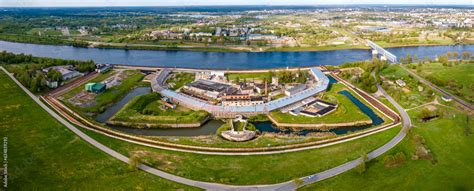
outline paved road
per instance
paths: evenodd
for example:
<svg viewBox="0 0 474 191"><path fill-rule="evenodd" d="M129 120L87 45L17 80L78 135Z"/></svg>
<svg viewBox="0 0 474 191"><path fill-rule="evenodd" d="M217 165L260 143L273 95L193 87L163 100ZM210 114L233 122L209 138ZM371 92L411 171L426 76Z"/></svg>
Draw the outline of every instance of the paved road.
<svg viewBox="0 0 474 191"><path fill-rule="evenodd" d="M395 146L400 142L401 142L408 132L408 130L411 126L411 121L409 116L405 110L389 95L387 93L379 84L377 87L382 94L393 104L401 115L403 123L403 127L401 131L391 140L387 143L381 147L367 154L369 160L373 159L379 156L388 151ZM297 186L293 183L289 183L284 186L279 188L278 190L294 190L299 187L310 184L330 178L342 173L350 170L356 167L364 161L362 157L328 170L301 178L303 184Z"/></svg>
<svg viewBox="0 0 474 191"><path fill-rule="evenodd" d="M265 185L258 185L240 186L228 185L197 181L177 176L164 172L145 165L140 165L138 168L147 172L166 179L180 183L208 190L294 190L299 187L320 181L340 174L354 168L362 162L362 157L334 168L318 173L305 177L300 178L304 183L297 185L292 181L277 184ZM128 163L129 158L121 154L98 142L81 131L53 111L48 107L36 96L27 89L24 86L2 67L0 69L7 73L10 77L24 91L39 105L54 118L64 125L78 136L95 147L115 158L123 162ZM402 140L406 136L407 130L411 126L411 122L407 114L400 105L391 98L384 90L379 87L383 93L393 105L395 105L397 109L401 114L404 122L402 131L388 143L372 152L368 154L368 158L372 159L384 153L392 148Z"/></svg>
<svg viewBox="0 0 474 191"><path fill-rule="evenodd" d="M469 103L446 91L442 89L425 79L418 75L414 72L406 68L404 65L400 64L401 68L402 68L408 72L408 73L416 78L421 82L426 85L438 92L446 96L450 96L453 99L460 104L464 106L472 111L474 111L474 106L473 106Z"/></svg>

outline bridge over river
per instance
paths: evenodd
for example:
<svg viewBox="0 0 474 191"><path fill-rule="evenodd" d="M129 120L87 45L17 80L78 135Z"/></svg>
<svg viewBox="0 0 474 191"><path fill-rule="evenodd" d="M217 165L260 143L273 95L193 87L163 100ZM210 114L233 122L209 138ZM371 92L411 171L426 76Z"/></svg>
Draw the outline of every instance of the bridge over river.
<svg viewBox="0 0 474 191"><path fill-rule="evenodd" d="M373 51L372 50L372 54L379 54L383 57L380 58L383 60L387 60L393 63L397 63L397 56L396 56L380 46L373 42L369 40L367 40L367 45L371 47Z"/></svg>

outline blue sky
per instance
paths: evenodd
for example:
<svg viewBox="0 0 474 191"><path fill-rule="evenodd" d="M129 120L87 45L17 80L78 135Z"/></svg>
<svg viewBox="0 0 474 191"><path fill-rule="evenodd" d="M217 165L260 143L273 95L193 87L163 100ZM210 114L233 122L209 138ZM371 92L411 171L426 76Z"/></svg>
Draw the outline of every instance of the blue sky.
<svg viewBox="0 0 474 191"><path fill-rule="evenodd" d="M26 7L31 6L178 6L201 5L312 5L335 4L421 4L425 5L436 4L455 4L474 5L474 0L330 0L332 1L324 0L0 0L0 7L13 6L17 7L20 6Z"/></svg>

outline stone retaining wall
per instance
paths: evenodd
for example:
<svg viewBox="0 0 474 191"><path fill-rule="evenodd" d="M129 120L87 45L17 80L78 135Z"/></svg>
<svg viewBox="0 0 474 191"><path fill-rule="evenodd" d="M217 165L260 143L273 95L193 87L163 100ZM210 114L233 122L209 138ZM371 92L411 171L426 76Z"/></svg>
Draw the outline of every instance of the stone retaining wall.
<svg viewBox="0 0 474 191"><path fill-rule="evenodd" d="M278 127L289 127L297 129L303 129L301 128L308 129L313 129L328 130L337 128L342 127L357 126L366 125L370 125L372 124L372 120L364 120L352 122L336 123L329 123L309 124L305 124L285 123L280 123L275 120L271 115L268 116L272 123L274 124Z"/></svg>
<svg viewBox="0 0 474 191"><path fill-rule="evenodd" d="M195 128L200 127L210 119L210 117L208 117L206 118L200 122L190 123L182 123L162 124L145 123L137 122L130 122L118 121L112 120L107 122L107 124L120 126L136 128Z"/></svg>

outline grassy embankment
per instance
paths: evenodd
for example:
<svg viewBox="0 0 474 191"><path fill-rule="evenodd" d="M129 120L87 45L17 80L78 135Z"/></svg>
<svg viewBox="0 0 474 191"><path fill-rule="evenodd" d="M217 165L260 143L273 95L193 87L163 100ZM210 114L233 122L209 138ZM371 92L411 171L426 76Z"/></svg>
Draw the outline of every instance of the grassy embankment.
<svg viewBox="0 0 474 191"><path fill-rule="evenodd" d="M176 109L162 109L163 105L160 100L161 100L161 96L155 92L148 94L136 97L128 103L108 121L112 123L123 122L127 124L127 126L140 128L141 127L146 127L145 123L152 127L166 127L165 124L181 124L200 123L209 117L209 113L205 111L194 111L183 106L177 105Z"/></svg>
<svg viewBox="0 0 474 191"><path fill-rule="evenodd" d="M471 115L468 123L466 114L450 107L442 106L436 106L443 113L441 117L428 122L421 122L416 116L423 108L412 110L409 113L416 128L413 128L410 133L402 142L389 152L373 161L368 163L366 171L361 174L355 170L353 170L333 178L312 185L301 190L415 190L471 190L474 186L472 179L474 175L474 168L472 164L474 157L472 150L474 146L474 139L472 134L474 123ZM407 159L394 166L383 160L389 155L393 156L398 153L404 153ZM412 156L422 154L420 147L424 146L430 151L425 160L413 160ZM420 135L424 141L420 144ZM468 128L470 128L470 134L468 134Z"/></svg>
<svg viewBox="0 0 474 191"><path fill-rule="evenodd" d="M87 47L88 43L83 41L79 41L61 37L59 36L49 36L41 37L36 35L14 34L0 33L0 40L14 42L26 43L37 44L58 45L64 45L80 47Z"/></svg>
<svg viewBox="0 0 474 191"><path fill-rule="evenodd" d="M76 110L82 112L82 113L95 114L103 112L106 108L112 105L117 102L127 94L132 89L139 85L139 81L143 78L144 74L140 73L137 71L123 71L126 72L128 77L122 80L120 84L109 89L101 93L97 94L92 105L88 107L83 107L75 106L71 104L66 100L64 100L64 103ZM70 98L78 93L84 90L84 85L80 85L63 96L66 99ZM114 74L101 74L100 76L88 82L100 82L104 80L108 77Z"/></svg>
<svg viewBox="0 0 474 191"><path fill-rule="evenodd" d="M175 73L173 77L169 77L166 81L167 84L172 84L172 85L169 89L176 90L180 88L189 83L193 82L195 78L195 74L193 73L187 73L181 72L183 73Z"/></svg>
<svg viewBox="0 0 474 191"><path fill-rule="evenodd" d="M335 45L315 46L310 46L284 47L280 47L266 48L265 51L268 52L288 52L305 51L309 52L316 51L326 51L335 50L354 49L369 49L369 47L365 46L359 46L349 45L343 44L345 45Z"/></svg>
<svg viewBox="0 0 474 191"><path fill-rule="evenodd" d="M133 190L150 189L169 190L182 189L189 190L193 188L162 179L144 172L130 169L128 165L121 162L98 150L76 136L51 117L32 100L4 73L0 72L0 115L0 134L8 139L8 189L15 190L36 190L40 189L57 190ZM0 155L3 162L4 155Z"/></svg>
<svg viewBox="0 0 474 191"><path fill-rule="evenodd" d="M140 161L165 171L181 176L197 180L234 184L265 184L276 183L291 180L297 177L305 176L315 172L322 171L359 157L364 154L382 145L395 136L400 129L400 126L374 135L349 142L323 148L291 153L274 155L244 156L214 156L175 152L155 149L136 145L113 139L87 131L85 132L97 140L119 152L129 156L138 153L145 154L147 157L141 157ZM245 172L245 176L242 176L242 172Z"/></svg>
<svg viewBox="0 0 474 191"><path fill-rule="evenodd" d="M474 76L474 63L470 63L452 64L444 66L440 63L429 63L427 64L421 64L417 70L413 70L428 80L442 88L454 94L459 96L465 100L474 103L474 86L473 82Z"/></svg>
<svg viewBox="0 0 474 191"><path fill-rule="evenodd" d="M339 92L347 88L341 83L332 84L332 85L324 95L324 99L330 102L339 104L338 105L337 109L331 113L326 115L327 116L318 117L294 116L288 113L282 113L279 111L273 111L270 115L277 121L283 123L306 124L318 124L341 123L363 121L370 120L370 118L359 109L350 99L343 95L338 93ZM363 102L369 107L371 106L363 100L359 98L358 99ZM381 118L384 115L377 113L375 109L373 109ZM350 92L355 96L357 96L354 92Z"/></svg>

